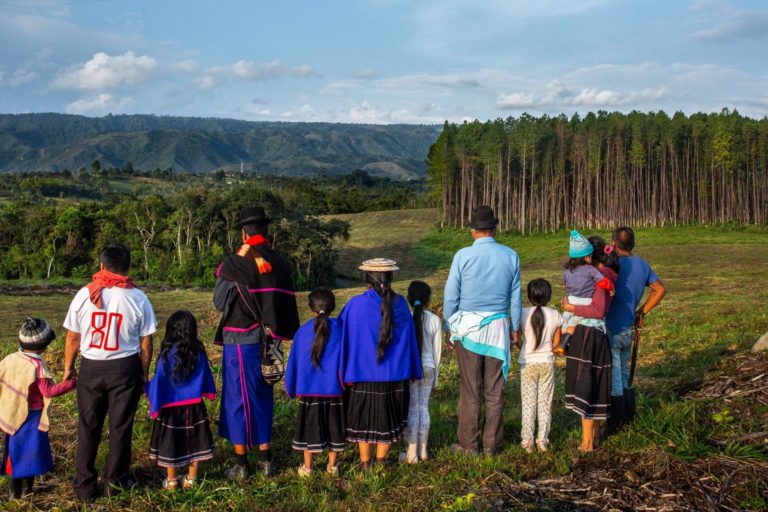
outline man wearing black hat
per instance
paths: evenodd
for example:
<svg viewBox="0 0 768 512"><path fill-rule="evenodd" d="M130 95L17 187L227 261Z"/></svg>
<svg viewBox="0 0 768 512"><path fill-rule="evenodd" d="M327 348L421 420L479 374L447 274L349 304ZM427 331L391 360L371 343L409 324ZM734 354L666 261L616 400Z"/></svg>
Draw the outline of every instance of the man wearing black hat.
<svg viewBox="0 0 768 512"><path fill-rule="evenodd" d="M481 393L485 403L485 420L482 436L482 452L491 455L497 453L503 445L503 424L504 390L510 358L510 337L516 342L518 338L522 306L521 302L519 258L515 251L496 242L495 237L498 220L490 206L479 206L472 211L470 225L474 245L462 249L455 255L444 292L444 316L450 326L451 340L455 345L460 375L460 391L458 409L458 444L453 447L454 451L478 454L480 435L479 424Z"/></svg>
<svg viewBox="0 0 768 512"><path fill-rule="evenodd" d="M292 339L300 324L290 269L284 258L272 249L267 238L269 220L262 207L244 207L239 214L243 245L236 253L227 257L217 271L217 280L214 292L214 305L223 313L214 342L223 346L222 375L223 384L220 411L219 434L233 443L236 463L226 474L232 480L244 480L250 473L247 456L250 447L258 446L260 470L268 477L274 474L270 449L274 400L272 385L279 378L282 355L279 346L281 340Z"/></svg>

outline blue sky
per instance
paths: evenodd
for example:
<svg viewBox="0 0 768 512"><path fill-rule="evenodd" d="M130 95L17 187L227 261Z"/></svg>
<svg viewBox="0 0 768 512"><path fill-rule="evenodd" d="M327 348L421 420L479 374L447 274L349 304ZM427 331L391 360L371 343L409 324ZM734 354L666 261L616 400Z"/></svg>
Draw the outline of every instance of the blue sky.
<svg viewBox="0 0 768 512"><path fill-rule="evenodd" d="M725 0L512 0L212 1L0 0L0 113L63 112L96 116L111 112L224 117L252 120L314 121L373 123L432 123L513 116L526 112L538 115L609 110L712 112L727 107L756 118L768 115L768 2Z"/></svg>

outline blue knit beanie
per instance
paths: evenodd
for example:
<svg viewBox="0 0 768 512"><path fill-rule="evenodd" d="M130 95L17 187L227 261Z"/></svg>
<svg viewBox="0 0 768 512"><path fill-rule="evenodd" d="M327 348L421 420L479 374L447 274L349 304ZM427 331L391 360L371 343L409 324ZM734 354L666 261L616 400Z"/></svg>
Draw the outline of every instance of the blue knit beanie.
<svg viewBox="0 0 768 512"><path fill-rule="evenodd" d="M569 252L569 257L573 258L577 258L589 256L593 253L593 247L589 240L576 230L572 230L570 235Z"/></svg>

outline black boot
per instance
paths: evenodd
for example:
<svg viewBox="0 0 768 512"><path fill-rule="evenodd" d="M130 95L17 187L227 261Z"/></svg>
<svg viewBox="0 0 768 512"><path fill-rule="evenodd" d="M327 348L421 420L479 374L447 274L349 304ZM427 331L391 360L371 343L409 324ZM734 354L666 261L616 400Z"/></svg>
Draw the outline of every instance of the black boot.
<svg viewBox="0 0 768 512"><path fill-rule="evenodd" d="M612 435L616 434L620 430L624 423L625 419L625 398L622 394L621 396L611 396L611 402L610 415L606 423L606 426L603 432L603 439L607 438Z"/></svg>
<svg viewBox="0 0 768 512"><path fill-rule="evenodd" d="M33 477L23 478L23 482L22 495L24 496L33 494L34 482L35 478Z"/></svg>
<svg viewBox="0 0 768 512"><path fill-rule="evenodd" d="M8 484L9 494L9 499L14 500L12 499L17 499L21 498L22 494L23 486L23 479L10 479Z"/></svg>
<svg viewBox="0 0 768 512"><path fill-rule="evenodd" d="M624 425L632 422L634 418L636 410L636 399L635 388L631 387L629 388L624 388L625 405L624 412Z"/></svg>

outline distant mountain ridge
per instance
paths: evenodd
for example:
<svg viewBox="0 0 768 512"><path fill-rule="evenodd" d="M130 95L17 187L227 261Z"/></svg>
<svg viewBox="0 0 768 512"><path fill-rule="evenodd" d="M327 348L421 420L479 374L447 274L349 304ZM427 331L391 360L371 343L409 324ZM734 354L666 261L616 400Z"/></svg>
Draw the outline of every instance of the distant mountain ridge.
<svg viewBox="0 0 768 512"><path fill-rule="evenodd" d="M238 170L242 167L248 172L299 176L318 173L339 174L362 168L371 174L398 179L422 178L425 173L425 160L430 146L437 138L442 128L438 125L377 125L322 123L254 122L230 119L136 115L110 115L98 118L64 114L43 113L39 114L0 114L0 172L77 170L81 167L89 169L93 160L99 160L102 168L123 167L130 161L136 169L147 170L172 168L179 171L207 172L219 169Z"/></svg>

